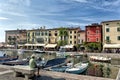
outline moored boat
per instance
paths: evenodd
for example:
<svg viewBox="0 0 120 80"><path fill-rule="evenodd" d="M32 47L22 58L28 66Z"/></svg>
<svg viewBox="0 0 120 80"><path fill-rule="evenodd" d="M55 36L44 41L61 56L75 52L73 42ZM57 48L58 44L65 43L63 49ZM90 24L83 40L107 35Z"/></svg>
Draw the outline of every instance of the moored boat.
<svg viewBox="0 0 120 80"><path fill-rule="evenodd" d="M29 61L28 59L23 59L21 60L16 60L3 62L2 64L7 65L12 65L10 66L17 65L27 65Z"/></svg>
<svg viewBox="0 0 120 80"><path fill-rule="evenodd" d="M111 62L111 58L104 57L98 56L90 56L90 60L92 61L101 62Z"/></svg>
<svg viewBox="0 0 120 80"><path fill-rule="evenodd" d="M9 61L17 60L18 58L18 56L14 57L6 56L1 58L0 59L0 63L6 62Z"/></svg>
<svg viewBox="0 0 120 80"><path fill-rule="evenodd" d="M58 67L53 67L48 70L52 71L61 72L65 72L65 70L69 67L67 66L60 66Z"/></svg>
<svg viewBox="0 0 120 80"><path fill-rule="evenodd" d="M56 58L54 59L48 60L45 65L44 68L52 67L55 66L60 65L65 63L66 59L67 58Z"/></svg>
<svg viewBox="0 0 120 80"><path fill-rule="evenodd" d="M87 69L88 65L88 63L78 63L73 66L75 67L67 68L65 71L68 73L79 74L83 72Z"/></svg>

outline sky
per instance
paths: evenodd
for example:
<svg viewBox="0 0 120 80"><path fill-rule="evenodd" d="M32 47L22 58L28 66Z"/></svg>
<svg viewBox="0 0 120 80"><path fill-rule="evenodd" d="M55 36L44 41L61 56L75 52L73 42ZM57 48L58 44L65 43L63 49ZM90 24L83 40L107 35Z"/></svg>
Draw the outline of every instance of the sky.
<svg viewBox="0 0 120 80"><path fill-rule="evenodd" d="M27 29L39 28L42 26L46 26L46 28L51 28L64 27L79 26L82 28L80 29L85 29L85 26L94 23L100 23L101 21L118 20L120 19L120 0L0 0L0 38L0 42L5 42L5 31L8 30Z"/></svg>

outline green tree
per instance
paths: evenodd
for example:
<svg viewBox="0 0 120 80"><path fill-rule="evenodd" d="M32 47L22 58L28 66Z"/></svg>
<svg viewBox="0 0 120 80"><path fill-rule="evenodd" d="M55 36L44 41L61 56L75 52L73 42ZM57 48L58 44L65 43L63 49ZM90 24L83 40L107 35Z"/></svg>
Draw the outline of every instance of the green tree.
<svg viewBox="0 0 120 80"><path fill-rule="evenodd" d="M68 31L67 28L65 28L61 27L60 29L59 27L59 34L60 40L58 41L58 45L61 46L63 46L67 44L68 35Z"/></svg>
<svg viewBox="0 0 120 80"><path fill-rule="evenodd" d="M99 52L97 51L101 52L102 48L101 44L102 45L101 43L97 43L91 42L93 43L84 43L83 45L86 47L87 51L91 51L92 52L96 51Z"/></svg>

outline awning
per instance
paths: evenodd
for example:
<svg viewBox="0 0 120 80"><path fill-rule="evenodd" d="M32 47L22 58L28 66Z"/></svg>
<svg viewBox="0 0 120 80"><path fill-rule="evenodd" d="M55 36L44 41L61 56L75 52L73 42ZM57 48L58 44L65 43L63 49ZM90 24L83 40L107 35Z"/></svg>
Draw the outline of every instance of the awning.
<svg viewBox="0 0 120 80"><path fill-rule="evenodd" d="M106 44L102 47L107 48L120 48L120 44Z"/></svg>
<svg viewBox="0 0 120 80"><path fill-rule="evenodd" d="M20 47L25 45L19 44L17 45Z"/></svg>
<svg viewBox="0 0 120 80"><path fill-rule="evenodd" d="M16 47L13 45L6 45L6 47Z"/></svg>
<svg viewBox="0 0 120 80"><path fill-rule="evenodd" d="M45 44L25 44L25 46L45 46Z"/></svg>
<svg viewBox="0 0 120 80"><path fill-rule="evenodd" d="M65 48L73 48L73 45L65 45Z"/></svg>
<svg viewBox="0 0 120 80"><path fill-rule="evenodd" d="M56 44L48 44L44 47L47 48L54 48L58 45Z"/></svg>
<svg viewBox="0 0 120 80"><path fill-rule="evenodd" d="M45 46L45 44L33 44L33 46Z"/></svg>
<svg viewBox="0 0 120 80"><path fill-rule="evenodd" d="M27 44L29 43L25 44L25 46L33 46L33 44Z"/></svg>
<svg viewBox="0 0 120 80"><path fill-rule="evenodd" d="M64 46L60 46L60 48L73 48L73 45L66 45Z"/></svg>

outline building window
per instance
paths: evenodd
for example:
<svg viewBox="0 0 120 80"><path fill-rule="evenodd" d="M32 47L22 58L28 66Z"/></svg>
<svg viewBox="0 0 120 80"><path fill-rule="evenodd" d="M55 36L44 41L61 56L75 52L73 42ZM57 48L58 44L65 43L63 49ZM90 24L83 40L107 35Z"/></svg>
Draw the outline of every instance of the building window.
<svg viewBox="0 0 120 80"><path fill-rule="evenodd" d="M83 39L82 38L81 43L83 43Z"/></svg>
<svg viewBox="0 0 120 80"><path fill-rule="evenodd" d="M110 38L109 36L106 36L106 39L107 41L111 39Z"/></svg>
<svg viewBox="0 0 120 80"><path fill-rule="evenodd" d="M120 36L118 36L118 40L120 40Z"/></svg>
<svg viewBox="0 0 120 80"><path fill-rule="evenodd" d="M78 34L78 37L80 37L80 34Z"/></svg>
<svg viewBox="0 0 120 80"><path fill-rule="evenodd" d="M89 41L89 38L87 38L87 41Z"/></svg>
<svg viewBox="0 0 120 80"><path fill-rule="evenodd" d="M76 39L76 36L73 37Z"/></svg>
<svg viewBox="0 0 120 80"><path fill-rule="evenodd" d="M46 30L45 34L47 37L48 34Z"/></svg>
<svg viewBox="0 0 120 80"><path fill-rule="evenodd" d="M100 33L99 32L99 30L96 30L96 34Z"/></svg>
<svg viewBox="0 0 120 80"><path fill-rule="evenodd" d="M78 43L80 43L80 40L78 40Z"/></svg>
<svg viewBox="0 0 120 80"><path fill-rule="evenodd" d="M44 39L47 41L47 38Z"/></svg>
<svg viewBox="0 0 120 80"><path fill-rule="evenodd" d="M70 44L72 44L72 41L70 41Z"/></svg>
<svg viewBox="0 0 120 80"><path fill-rule="evenodd" d="M41 36L44 36L44 32L43 33L42 31Z"/></svg>
<svg viewBox="0 0 120 80"><path fill-rule="evenodd" d="M105 24L108 25L110 24Z"/></svg>
<svg viewBox="0 0 120 80"><path fill-rule="evenodd" d="M86 33L89 34L89 32Z"/></svg>
<svg viewBox="0 0 120 80"><path fill-rule="evenodd" d="M55 36L57 36L57 33L55 33Z"/></svg>
<svg viewBox="0 0 120 80"><path fill-rule="evenodd" d="M98 42L98 38L96 38L96 42Z"/></svg>
<svg viewBox="0 0 120 80"><path fill-rule="evenodd" d="M34 39L32 39L32 43L34 43Z"/></svg>
<svg viewBox="0 0 120 80"><path fill-rule="evenodd" d="M72 39L72 36L70 36L70 39Z"/></svg>
<svg viewBox="0 0 120 80"><path fill-rule="evenodd" d="M110 31L109 28L106 28L106 32L109 32Z"/></svg>
<svg viewBox="0 0 120 80"><path fill-rule="evenodd" d="M76 44L76 41L74 41L74 44Z"/></svg>
<svg viewBox="0 0 120 80"><path fill-rule="evenodd" d="M76 31L73 32L76 33Z"/></svg>
<svg viewBox="0 0 120 80"><path fill-rule="evenodd" d="M117 31L120 32L120 27L119 28L118 26Z"/></svg>
<svg viewBox="0 0 120 80"><path fill-rule="evenodd" d="M30 33L28 33L28 37L30 37Z"/></svg>
<svg viewBox="0 0 120 80"><path fill-rule="evenodd" d="M51 33L49 33L49 36L51 36Z"/></svg>
<svg viewBox="0 0 120 80"><path fill-rule="evenodd" d="M70 31L70 34L72 34L72 31Z"/></svg>

